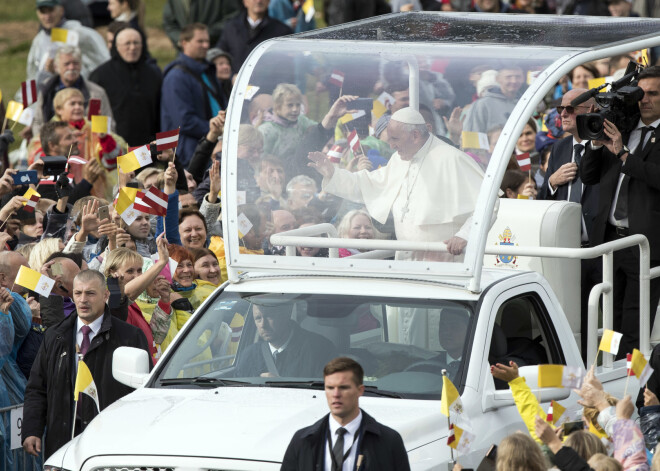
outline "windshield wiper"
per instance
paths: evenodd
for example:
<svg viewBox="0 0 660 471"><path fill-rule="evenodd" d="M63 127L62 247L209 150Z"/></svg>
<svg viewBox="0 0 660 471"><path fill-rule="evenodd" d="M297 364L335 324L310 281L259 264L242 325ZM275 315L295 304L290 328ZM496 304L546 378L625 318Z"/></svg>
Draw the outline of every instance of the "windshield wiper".
<svg viewBox="0 0 660 471"><path fill-rule="evenodd" d="M315 389L324 390L324 382L320 381L266 381L264 385L271 387L293 388L310 389ZM371 385L365 385L365 393L367 393L379 396L395 398L402 398L402 395L392 392L383 390L379 390L378 387Z"/></svg>
<svg viewBox="0 0 660 471"><path fill-rule="evenodd" d="M202 386L209 386L213 387L220 386L237 386L252 385L252 383L241 381L231 380L201 376L190 378L178 378L160 379L160 386L181 385L192 384Z"/></svg>

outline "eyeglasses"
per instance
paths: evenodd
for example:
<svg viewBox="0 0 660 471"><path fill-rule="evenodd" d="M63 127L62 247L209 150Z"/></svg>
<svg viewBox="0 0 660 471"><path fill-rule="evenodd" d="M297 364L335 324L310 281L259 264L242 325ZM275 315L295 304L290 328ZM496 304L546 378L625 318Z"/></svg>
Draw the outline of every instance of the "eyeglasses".
<svg viewBox="0 0 660 471"><path fill-rule="evenodd" d="M557 112L561 115L565 109L568 114L574 114L576 108L586 107L586 105L579 105L575 107L571 106L561 106L561 105L556 107Z"/></svg>

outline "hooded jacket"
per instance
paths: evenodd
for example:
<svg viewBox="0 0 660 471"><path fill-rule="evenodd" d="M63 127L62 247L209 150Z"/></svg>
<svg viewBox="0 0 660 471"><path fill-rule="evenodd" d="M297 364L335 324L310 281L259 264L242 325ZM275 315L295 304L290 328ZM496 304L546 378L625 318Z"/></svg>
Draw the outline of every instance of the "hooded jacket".
<svg viewBox="0 0 660 471"><path fill-rule="evenodd" d="M112 111L116 121L117 133L124 138L130 146L139 146L147 143L154 139L160 125L160 100L162 81L162 74L158 68L148 63L148 55L146 47L146 37L139 31L143 45L140 57L135 63L129 63L123 60L119 54L116 44L117 37L124 28L115 34L111 50L111 59L100 66L90 74L90 79L105 89L112 107Z"/></svg>
<svg viewBox="0 0 660 471"><path fill-rule="evenodd" d="M509 98L503 95L499 88L496 88L485 92L483 97L478 99L472 104L465 121L463 129L465 131L480 132L485 133L497 126L504 126L517 102L519 97Z"/></svg>

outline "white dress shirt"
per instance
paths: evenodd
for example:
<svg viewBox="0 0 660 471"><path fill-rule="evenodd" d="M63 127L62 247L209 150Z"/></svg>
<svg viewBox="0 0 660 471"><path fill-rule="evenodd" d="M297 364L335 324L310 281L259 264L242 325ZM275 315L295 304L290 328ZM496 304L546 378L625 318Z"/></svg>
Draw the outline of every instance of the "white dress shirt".
<svg viewBox="0 0 660 471"><path fill-rule="evenodd" d="M640 119L636 128L630 134L627 147L630 149L631 153L638 153L638 150L641 150L651 137L652 133L648 131L645 137L645 142L640 147L641 129L646 126ZM617 186L612 203L608 219L608 221L611 225L629 228L628 217L617 221L614 216L614 215L622 181L625 175L622 171L619 175ZM659 119L648 125L655 128L657 128L660 124L660 119Z"/></svg>
<svg viewBox="0 0 660 471"><path fill-rule="evenodd" d="M343 427L347 430L344 436L344 455L350 449L350 453L343 462L342 471L352 471L355 467L358 445L357 433L358 435L362 418L361 410L357 417ZM337 431L341 426L330 414L329 419L329 431L333 448L337 439ZM331 471L332 465L331 449L326 438L325 443L325 450L324 471Z"/></svg>
<svg viewBox="0 0 660 471"><path fill-rule="evenodd" d="M87 325L91 328L91 332L88 335L90 342L90 346L92 340L98 333L101 327L104 316L104 313L100 317ZM82 344L83 338L82 327L85 325L79 317L77 323L76 340L77 350L78 352Z"/></svg>

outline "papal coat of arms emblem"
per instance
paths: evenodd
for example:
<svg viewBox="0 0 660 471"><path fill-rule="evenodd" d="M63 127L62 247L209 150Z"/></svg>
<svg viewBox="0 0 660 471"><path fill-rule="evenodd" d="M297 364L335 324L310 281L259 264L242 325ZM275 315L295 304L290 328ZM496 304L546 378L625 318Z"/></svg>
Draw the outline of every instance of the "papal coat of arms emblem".
<svg viewBox="0 0 660 471"><path fill-rule="evenodd" d="M510 246L519 245L515 241L515 237L512 233L511 229L507 226L503 232L503 233L498 236L500 241L499 243L495 243L495 245L506 246ZM517 268L517 257L510 255L496 255L496 259L495 266L508 266L512 268Z"/></svg>

